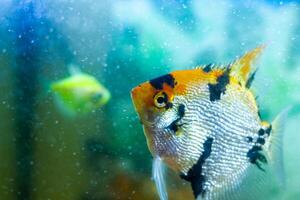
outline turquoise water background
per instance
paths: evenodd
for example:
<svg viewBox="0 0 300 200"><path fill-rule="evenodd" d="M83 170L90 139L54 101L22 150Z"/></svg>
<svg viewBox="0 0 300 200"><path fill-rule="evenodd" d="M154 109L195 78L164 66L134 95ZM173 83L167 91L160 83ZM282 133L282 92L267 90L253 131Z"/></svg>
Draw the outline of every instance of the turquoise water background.
<svg viewBox="0 0 300 200"><path fill-rule="evenodd" d="M267 46L262 55L255 64L259 67L252 89L256 95L263 119L271 122L280 111L289 106L293 106L286 121L284 137L284 160L286 171L286 185L280 198L295 200L300 199L300 131L300 1L243 1L225 0L219 1L197 0L119 0L115 1L69 0L25 0L21 1L0 0L0 170L0 199L8 200L17 199L87 200L114 199L158 199L151 177L151 156L147 148L143 131L132 105L129 90L140 83L173 70L188 69L198 65L210 63L229 63L246 52L262 44ZM71 118L64 115L55 104L52 91L48 87L50 83L61 79L69 75L68 68L70 64L77 65L81 70L94 76L111 91L112 97L108 104L85 115L79 115ZM170 199L192 199L192 193L188 185L170 172L168 182ZM262 199L280 199L275 194Z"/></svg>

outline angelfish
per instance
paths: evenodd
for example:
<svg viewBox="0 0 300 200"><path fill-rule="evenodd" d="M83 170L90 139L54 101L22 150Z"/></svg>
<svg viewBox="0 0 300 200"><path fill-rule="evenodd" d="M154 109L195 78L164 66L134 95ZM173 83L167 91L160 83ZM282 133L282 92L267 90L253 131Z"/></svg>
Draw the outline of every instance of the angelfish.
<svg viewBox="0 0 300 200"><path fill-rule="evenodd" d="M257 192L270 183L268 177L276 177L277 182L284 183L284 174L282 156L282 144L283 122L287 111L283 111L271 124L261 119L255 97L250 88L257 69L253 66L253 62L260 53L264 47L260 46L253 50L246 53L241 57L228 65L220 66L212 64L197 67L193 69L175 71L143 83L132 89L131 94L134 106L142 124L149 149L154 158L153 165L153 176L160 198L164 200L168 198L164 178L163 168L164 164L179 174L182 179L190 182L195 199L205 199L209 200L216 199L248 199L255 198L255 191L258 196L264 194Z"/></svg>

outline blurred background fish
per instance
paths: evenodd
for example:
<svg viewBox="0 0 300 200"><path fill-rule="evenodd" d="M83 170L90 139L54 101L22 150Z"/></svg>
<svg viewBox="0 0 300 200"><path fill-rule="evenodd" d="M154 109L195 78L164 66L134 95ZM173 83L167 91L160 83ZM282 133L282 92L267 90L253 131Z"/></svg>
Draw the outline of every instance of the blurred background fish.
<svg viewBox="0 0 300 200"><path fill-rule="evenodd" d="M96 78L92 76L82 72L77 68L73 66L70 70L71 75L61 80L59 80L51 84L51 89L54 93L56 98L56 102L60 109L62 109L64 113L68 114L73 116L77 114L85 114L94 111L104 105L109 101L110 97L110 93Z"/></svg>

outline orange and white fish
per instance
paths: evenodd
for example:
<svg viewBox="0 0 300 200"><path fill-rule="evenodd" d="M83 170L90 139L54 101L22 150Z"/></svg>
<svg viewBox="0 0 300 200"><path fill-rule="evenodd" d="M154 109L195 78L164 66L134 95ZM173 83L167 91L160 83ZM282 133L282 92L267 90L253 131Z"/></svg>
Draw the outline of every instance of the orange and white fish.
<svg viewBox="0 0 300 200"><path fill-rule="evenodd" d="M193 69L176 71L143 83L134 88L131 93L134 105L143 126L149 149L154 158L153 167L153 176L161 200L167 198L162 165L164 163L176 172L185 180L190 182L195 198L200 199L251 199L256 197L254 192L249 192L250 188L260 190L263 184L270 180L266 177L276 177L280 184L284 182L283 164L281 156L282 152L282 122L287 112L286 110L276 118L272 124L261 120L255 97L249 88L256 72L252 64L264 47L258 47L243 56L228 66L216 66L211 64ZM256 192L258 196L264 193Z"/></svg>

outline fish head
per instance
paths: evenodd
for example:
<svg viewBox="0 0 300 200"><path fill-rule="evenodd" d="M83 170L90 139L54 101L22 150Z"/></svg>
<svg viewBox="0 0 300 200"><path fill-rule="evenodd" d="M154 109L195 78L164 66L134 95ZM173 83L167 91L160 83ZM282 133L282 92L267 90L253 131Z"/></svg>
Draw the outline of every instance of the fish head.
<svg viewBox="0 0 300 200"><path fill-rule="evenodd" d="M183 145L184 141L181 137L187 133L188 129L183 129L183 126L188 127L188 123L184 124L183 119L188 106L191 95L189 87L192 87L199 83L203 82L210 77L201 71L201 69L197 70L186 70L176 71L171 73L151 80L143 83L132 89L131 95L135 109L143 126L145 135L147 140L148 147L153 156L158 156L168 163L173 168L177 168L175 160L179 153L178 147Z"/></svg>
<svg viewBox="0 0 300 200"><path fill-rule="evenodd" d="M111 97L111 95L109 91L101 85L97 85L98 86L93 89L93 91L92 89L88 95L89 100L88 101L92 103L96 108L104 105L108 102Z"/></svg>
<svg viewBox="0 0 300 200"><path fill-rule="evenodd" d="M147 141L148 147L153 156L157 156L164 157L165 152L158 143L166 142L172 138L169 137L170 131L167 127L175 120L176 114L173 103L174 97L174 93L173 89L170 85L162 83L162 87L154 87L151 81L146 81L148 82L143 83L132 89L131 94L134 106L140 120L143 125L144 131Z"/></svg>
<svg viewBox="0 0 300 200"><path fill-rule="evenodd" d="M154 89L149 82L145 82L134 88L131 93L134 106L142 123L143 124L147 126L158 126L158 124L161 118L168 113L169 109L172 109L172 101L174 96L173 95L172 91L168 91L167 89Z"/></svg>

